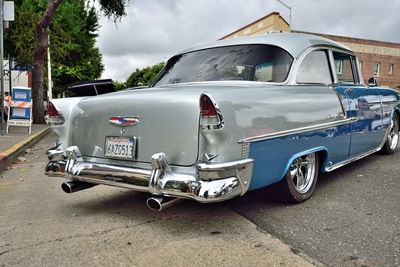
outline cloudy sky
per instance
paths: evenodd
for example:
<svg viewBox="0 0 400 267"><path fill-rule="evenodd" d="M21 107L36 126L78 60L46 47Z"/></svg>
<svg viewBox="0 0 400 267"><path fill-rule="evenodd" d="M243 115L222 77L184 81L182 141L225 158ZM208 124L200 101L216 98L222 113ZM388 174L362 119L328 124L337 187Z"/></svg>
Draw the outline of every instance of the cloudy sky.
<svg viewBox="0 0 400 267"><path fill-rule="evenodd" d="M116 24L104 18L100 20L101 25L97 45L101 51L105 68L102 78L111 78L115 81L124 82L135 69L153 65L166 60L174 54L192 46L215 40L248 24L272 12L279 12L284 19L289 22L289 10L275 0L131 0L126 10L127 16L123 18ZM400 1L396 0L281 0L292 7L292 29L298 30L400 43Z"/></svg>

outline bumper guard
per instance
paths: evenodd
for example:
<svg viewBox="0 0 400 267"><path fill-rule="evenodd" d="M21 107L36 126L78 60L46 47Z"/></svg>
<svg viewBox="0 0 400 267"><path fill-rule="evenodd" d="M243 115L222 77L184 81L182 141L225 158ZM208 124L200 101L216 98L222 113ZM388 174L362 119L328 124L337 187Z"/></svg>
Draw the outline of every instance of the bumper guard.
<svg viewBox="0 0 400 267"><path fill-rule="evenodd" d="M78 181L96 184L101 184L126 188L150 193L156 195L192 199L202 203L213 202L218 202L240 196L246 193L251 182L253 167L253 159L246 159L223 163L199 163L195 165L196 170L194 174L182 173L172 171L170 166L164 153L157 153L152 156L151 161L151 169L132 168L99 163L85 162L77 146L73 146L66 149L66 159L54 160L54 156L60 156L63 152L52 150L48 152L50 160L45 169L45 174L51 177L64 177L74 181Z"/></svg>

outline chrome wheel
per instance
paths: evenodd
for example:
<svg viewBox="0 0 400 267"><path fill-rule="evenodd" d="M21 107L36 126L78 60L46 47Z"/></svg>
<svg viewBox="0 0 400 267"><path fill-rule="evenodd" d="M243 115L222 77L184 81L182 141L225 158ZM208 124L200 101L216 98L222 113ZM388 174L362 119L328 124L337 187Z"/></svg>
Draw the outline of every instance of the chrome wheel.
<svg viewBox="0 0 400 267"><path fill-rule="evenodd" d="M392 126L389 134L388 135L388 144L391 150L395 150L397 146L399 137L399 124L397 118L397 116L393 116Z"/></svg>
<svg viewBox="0 0 400 267"><path fill-rule="evenodd" d="M399 141L399 118L397 112L395 112L392 117L392 120L390 124L388 129L389 131L385 142L382 148L381 153L384 154L388 154L390 155L394 153Z"/></svg>
<svg viewBox="0 0 400 267"><path fill-rule="evenodd" d="M294 159L290 166L289 171L290 177L293 184L294 188L298 193L303 194L307 193L313 185L316 169L315 152L307 155L299 157Z"/></svg>

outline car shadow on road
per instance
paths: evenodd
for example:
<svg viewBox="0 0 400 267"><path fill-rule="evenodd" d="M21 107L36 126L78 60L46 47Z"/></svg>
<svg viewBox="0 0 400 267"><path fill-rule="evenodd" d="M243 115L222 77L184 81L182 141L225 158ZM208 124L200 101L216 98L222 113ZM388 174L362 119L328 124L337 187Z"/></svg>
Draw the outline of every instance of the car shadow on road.
<svg viewBox="0 0 400 267"><path fill-rule="evenodd" d="M295 205L286 201L278 184L275 184L270 186L256 190L248 192L243 196L227 201L219 203L204 204L189 200L183 200L173 206L159 212L150 210L146 205L146 200L152 195L145 193L132 191L98 186L91 190L99 190L91 196L87 194L84 199L77 199L69 208L79 210L85 213L99 213L120 214L128 217L141 215L142 216L158 217L163 216L172 216L181 213L187 213L196 214L204 212L212 215L215 211L216 216L219 216L218 212L227 209L231 209L236 210L246 208L285 208ZM321 197L319 193L332 187L339 183L343 183L343 179L352 174L364 168L379 157L373 155L342 167L329 173L320 173L318 183L313 198L317 198Z"/></svg>
<svg viewBox="0 0 400 267"><path fill-rule="evenodd" d="M274 184L263 188L248 192L242 197L230 200L229 203L234 208L237 206L248 206L252 205L253 207L260 206L275 208L280 208L296 205L287 201L285 198L284 193L278 184ZM320 172L316 188L312 197L310 198L321 197L319 193L330 187L334 187L338 184L343 183L346 177L356 173L365 168L374 161L378 159L382 156L374 153L374 155L364 158L335 170L328 173L324 173ZM297 205L303 204L301 203Z"/></svg>
<svg viewBox="0 0 400 267"><path fill-rule="evenodd" d="M207 204L203 204L190 200L186 200L178 201L177 204L162 210L161 212L150 210L146 204L146 200L152 195L145 193L132 191L99 186L88 190L85 198L73 200L74 203L64 204L64 208L70 212L68 213L74 212L77 214L105 215L110 214L132 219L139 217L155 218L172 217L176 216L189 218L191 217L195 217L200 220L204 217L204 220L214 219L212 217L218 217L226 209L230 209L228 204L226 202ZM91 197L89 190L97 190ZM203 215L207 213L207 219ZM105 192L100 197L101 192ZM80 194L78 192L73 194Z"/></svg>

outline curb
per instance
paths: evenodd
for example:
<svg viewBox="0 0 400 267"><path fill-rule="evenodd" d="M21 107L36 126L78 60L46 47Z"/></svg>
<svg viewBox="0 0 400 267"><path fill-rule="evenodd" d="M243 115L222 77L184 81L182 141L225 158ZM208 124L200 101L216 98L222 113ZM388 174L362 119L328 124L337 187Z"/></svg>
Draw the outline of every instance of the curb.
<svg viewBox="0 0 400 267"><path fill-rule="evenodd" d="M51 131L51 127L47 127L34 134L14 145L10 148L4 151L0 152L0 172L5 169L8 165L10 165L22 154L26 151L26 149L32 146L37 143L42 139Z"/></svg>

